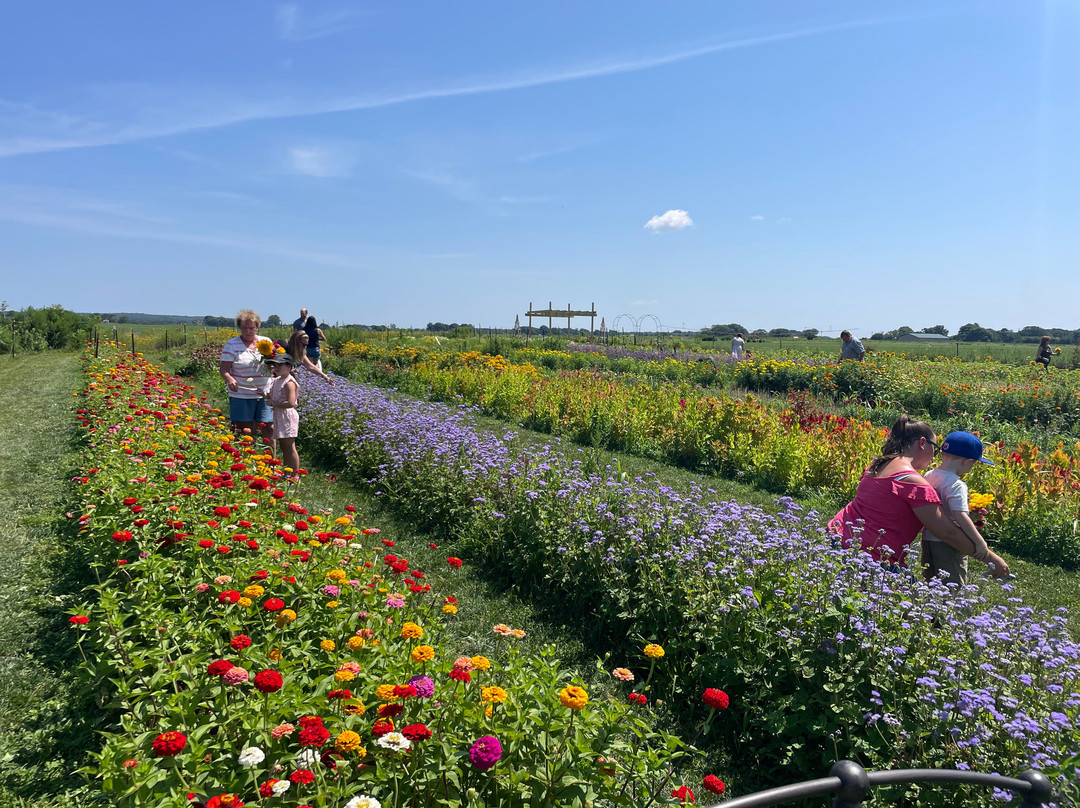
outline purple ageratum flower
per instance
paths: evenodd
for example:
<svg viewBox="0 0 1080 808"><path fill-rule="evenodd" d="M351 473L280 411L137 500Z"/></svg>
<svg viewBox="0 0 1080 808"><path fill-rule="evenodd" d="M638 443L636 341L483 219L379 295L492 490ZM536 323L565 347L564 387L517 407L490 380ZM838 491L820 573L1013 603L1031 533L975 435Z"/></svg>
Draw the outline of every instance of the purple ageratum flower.
<svg viewBox="0 0 1080 808"><path fill-rule="evenodd" d="M418 698L431 698L434 693L434 683L432 679L422 675L417 675L408 680L408 684L412 685L416 689Z"/></svg>
<svg viewBox="0 0 1080 808"><path fill-rule="evenodd" d="M479 738L472 746L469 753L472 764L482 771L487 771L501 758L502 750L500 743L496 737L491 735Z"/></svg>

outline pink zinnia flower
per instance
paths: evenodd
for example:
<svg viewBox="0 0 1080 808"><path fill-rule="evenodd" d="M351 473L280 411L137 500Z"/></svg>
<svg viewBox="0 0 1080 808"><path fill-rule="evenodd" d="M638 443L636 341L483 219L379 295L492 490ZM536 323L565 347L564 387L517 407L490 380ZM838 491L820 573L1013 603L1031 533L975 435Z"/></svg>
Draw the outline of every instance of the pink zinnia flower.
<svg viewBox="0 0 1080 808"><path fill-rule="evenodd" d="M202 582L195 587L195 591L201 593L207 591L209 588L209 584Z"/></svg>
<svg viewBox="0 0 1080 808"><path fill-rule="evenodd" d="M495 765L502 755L501 745L496 737L491 735L479 738L472 746L469 753L472 764L482 771L486 771Z"/></svg>
<svg viewBox="0 0 1080 808"><path fill-rule="evenodd" d="M323 594L331 597L335 597L340 594L340 590L338 586L334 585L326 585L323 589Z"/></svg>
<svg viewBox="0 0 1080 808"><path fill-rule="evenodd" d="M405 600L404 600L399 597L392 596L387 598L386 605L392 608L403 608L406 604Z"/></svg>
<svg viewBox="0 0 1080 808"><path fill-rule="evenodd" d="M338 670L347 671L355 675L360 672L361 666L357 663L353 661L348 661L339 666Z"/></svg>
<svg viewBox="0 0 1080 808"><path fill-rule="evenodd" d="M278 739L289 736L295 732L296 728L292 723L282 723L271 730L271 735L273 739Z"/></svg>
<svg viewBox="0 0 1080 808"><path fill-rule="evenodd" d="M469 657L462 656L455 660L453 667L456 671L470 672L475 668Z"/></svg>
<svg viewBox="0 0 1080 808"><path fill-rule="evenodd" d="M234 666L222 676L222 680L228 685L233 686L248 681L249 677L248 671L242 667Z"/></svg>

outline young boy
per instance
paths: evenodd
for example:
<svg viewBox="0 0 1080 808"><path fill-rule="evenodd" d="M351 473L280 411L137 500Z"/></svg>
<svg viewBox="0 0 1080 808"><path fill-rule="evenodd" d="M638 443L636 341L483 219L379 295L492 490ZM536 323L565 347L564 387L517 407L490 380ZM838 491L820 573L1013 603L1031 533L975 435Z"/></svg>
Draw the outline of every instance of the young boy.
<svg viewBox="0 0 1080 808"><path fill-rule="evenodd" d="M994 464L982 457L983 445L978 437L969 432L959 431L948 434L941 447L941 464L926 475L926 479L934 488L954 521L976 547L972 557L986 563L993 555L969 515L968 488L962 478L979 462L989 465ZM925 579L930 580L943 570L947 574L949 582L964 585L967 581L967 555L939 539L928 530L923 530L922 555Z"/></svg>

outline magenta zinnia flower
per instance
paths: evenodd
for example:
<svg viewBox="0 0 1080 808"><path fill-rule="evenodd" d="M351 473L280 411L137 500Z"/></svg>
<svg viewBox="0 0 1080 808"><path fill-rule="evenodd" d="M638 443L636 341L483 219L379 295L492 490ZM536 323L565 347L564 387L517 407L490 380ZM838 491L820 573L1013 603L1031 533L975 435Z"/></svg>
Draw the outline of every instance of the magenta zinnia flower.
<svg viewBox="0 0 1080 808"><path fill-rule="evenodd" d="M416 695L421 698L431 698L434 693L434 682L426 676L418 675L408 680L408 684L412 685L416 690Z"/></svg>
<svg viewBox="0 0 1080 808"><path fill-rule="evenodd" d="M501 758L502 750L498 738L489 735L480 737L471 747L469 755L474 766L482 771L487 771Z"/></svg>

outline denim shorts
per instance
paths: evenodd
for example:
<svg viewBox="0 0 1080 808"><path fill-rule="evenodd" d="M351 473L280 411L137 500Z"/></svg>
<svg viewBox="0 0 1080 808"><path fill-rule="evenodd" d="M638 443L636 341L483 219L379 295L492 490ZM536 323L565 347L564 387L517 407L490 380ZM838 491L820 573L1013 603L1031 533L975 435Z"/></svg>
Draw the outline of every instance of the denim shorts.
<svg viewBox="0 0 1080 808"><path fill-rule="evenodd" d="M321 356L321 348L314 348L308 347L305 351L307 357L313 361L318 360Z"/></svg>
<svg viewBox="0 0 1080 808"><path fill-rule="evenodd" d="M263 423L269 423L273 421L272 410L263 398L251 399L239 398L230 396L229 400L230 406L230 420L234 423L248 423L252 422Z"/></svg>

